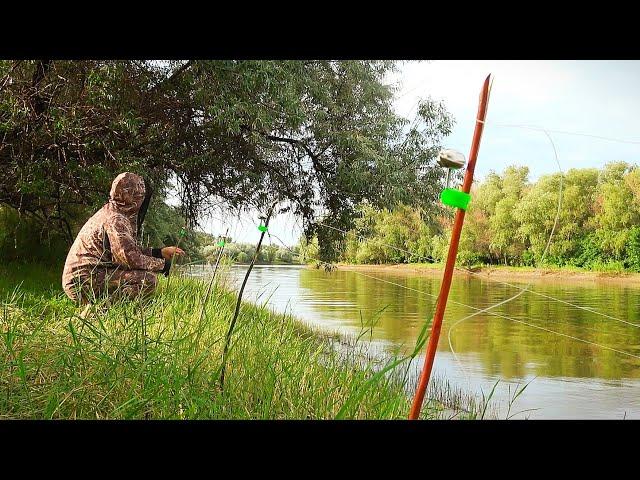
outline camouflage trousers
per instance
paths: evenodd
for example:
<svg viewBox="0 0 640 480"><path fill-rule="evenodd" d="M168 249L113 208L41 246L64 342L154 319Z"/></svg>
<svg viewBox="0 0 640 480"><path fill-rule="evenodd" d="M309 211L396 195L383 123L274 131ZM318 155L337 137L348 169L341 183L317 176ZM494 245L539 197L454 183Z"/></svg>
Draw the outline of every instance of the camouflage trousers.
<svg viewBox="0 0 640 480"><path fill-rule="evenodd" d="M102 298L126 298L131 299L147 297L157 288L157 276L152 271L138 270L104 269L97 269L89 276L73 278L73 284L65 285L64 290L68 297L81 304L93 303Z"/></svg>

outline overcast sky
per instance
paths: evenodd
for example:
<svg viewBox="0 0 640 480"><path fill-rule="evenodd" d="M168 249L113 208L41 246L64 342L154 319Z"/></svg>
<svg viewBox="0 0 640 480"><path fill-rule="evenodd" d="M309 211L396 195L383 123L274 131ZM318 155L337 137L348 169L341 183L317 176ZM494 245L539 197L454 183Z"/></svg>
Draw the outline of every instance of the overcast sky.
<svg viewBox="0 0 640 480"><path fill-rule="evenodd" d="M542 175L559 171L552 146L543 132L519 128L502 127L498 125L521 125L614 138L636 143L622 143L587 137L550 132L563 170L582 167L601 167L612 161L640 162L640 61L457 61L405 62L390 81L397 82L400 88L395 104L398 114L414 119L418 98L429 97L443 101L456 122L452 133L444 142L444 147L458 150L468 157L472 137L480 90L487 74L492 73L494 77L487 117L476 168L475 181L482 180L491 169L500 172L509 165L527 165L530 169L530 181ZM215 235L224 233L226 227L235 241L255 243L259 236L257 221L245 215L240 222L237 218L213 219L205 223L205 230ZM284 215L273 219L269 230L290 245L296 244L300 235L299 221Z"/></svg>

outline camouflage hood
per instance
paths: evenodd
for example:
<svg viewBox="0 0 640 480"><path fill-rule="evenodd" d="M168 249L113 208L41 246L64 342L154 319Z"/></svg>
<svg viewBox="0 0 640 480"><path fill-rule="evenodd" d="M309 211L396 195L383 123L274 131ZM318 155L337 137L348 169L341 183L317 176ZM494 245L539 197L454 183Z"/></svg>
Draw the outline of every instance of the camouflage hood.
<svg viewBox="0 0 640 480"><path fill-rule="evenodd" d="M165 271L170 263L162 258L160 249L140 248L137 244L136 217L145 199L145 183L142 177L128 171L117 176L112 184L109 201L85 223L78 234L67 256L63 273L62 284L68 295L73 299L72 288L75 279L86 279L103 269L136 270L157 272Z"/></svg>
<svg viewBox="0 0 640 480"><path fill-rule="evenodd" d="M111 187L109 203L119 212L130 217L137 214L144 200L145 194L145 184L143 178L140 176L129 172L125 172L117 176L113 182Z"/></svg>

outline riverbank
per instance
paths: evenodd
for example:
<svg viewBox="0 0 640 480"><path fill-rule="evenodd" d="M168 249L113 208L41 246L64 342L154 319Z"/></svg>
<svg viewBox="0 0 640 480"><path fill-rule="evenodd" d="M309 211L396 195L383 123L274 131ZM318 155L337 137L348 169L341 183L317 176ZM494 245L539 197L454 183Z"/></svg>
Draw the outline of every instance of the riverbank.
<svg viewBox="0 0 640 480"><path fill-rule="evenodd" d="M58 271L32 266L4 266L0 268L0 418L67 419L405 419L411 402L402 373L407 361L391 358L382 361L367 358L365 351L351 339L341 338L337 349L335 340L312 330L291 316L278 314L259 306L243 304L229 352L224 389L220 389L219 378L224 337L235 306L236 294L216 284L201 318L201 307L207 283L183 277L161 278L157 294L145 302L117 302L110 305L100 304L83 319L80 310L60 292ZM422 418L474 418L481 409L459 392L434 384L428 395L435 400L426 402Z"/></svg>
<svg viewBox="0 0 640 480"><path fill-rule="evenodd" d="M580 269L576 267L547 267L543 268L499 266L487 266L467 269L457 268L454 275L481 276L502 281L516 280L529 281L573 281L610 282L624 284L635 284L640 285L640 273L636 273L613 271L591 271ZM341 263L337 265L339 269L359 271L395 273L406 275L426 275L441 276L445 265L440 263L426 264L399 264L365 265L343 264ZM470 273L464 270L469 270L474 273Z"/></svg>

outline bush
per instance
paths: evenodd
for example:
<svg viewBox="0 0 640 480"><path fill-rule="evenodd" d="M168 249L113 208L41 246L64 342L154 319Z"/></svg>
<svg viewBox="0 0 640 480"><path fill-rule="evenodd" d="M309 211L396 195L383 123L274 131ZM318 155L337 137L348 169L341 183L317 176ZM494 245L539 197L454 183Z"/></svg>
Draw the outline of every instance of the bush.
<svg viewBox="0 0 640 480"><path fill-rule="evenodd" d="M437 235L432 237L431 242L432 248L431 248L433 260L440 262L445 260L447 256L448 252L449 244L449 239L447 235Z"/></svg>
<svg viewBox="0 0 640 480"><path fill-rule="evenodd" d="M50 229L39 226L37 222L23 215L19 216L17 211L8 207L0 207L0 262L36 262L51 265L63 263L70 246L67 240L61 235Z"/></svg>
<svg viewBox="0 0 640 480"><path fill-rule="evenodd" d="M210 261L214 260L216 255L219 248L220 247L218 247L214 245L207 245L203 247L201 252L203 257L208 261Z"/></svg>
<svg viewBox="0 0 640 480"><path fill-rule="evenodd" d="M521 262L522 266L527 266L531 267L535 266L536 262L535 255L529 250L525 250L522 255L521 258Z"/></svg>
<svg viewBox="0 0 640 480"><path fill-rule="evenodd" d="M628 268L634 271L640 271L640 227L635 226L630 229L629 240L626 246L625 253L625 263Z"/></svg>
<svg viewBox="0 0 640 480"><path fill-rule="evenodd" d="M595 234L590 234L580 242L578 253L575 263L575 265L587 268L591 268L596 263L602 263L603 259L603 253L598 240Z"/></svg>

